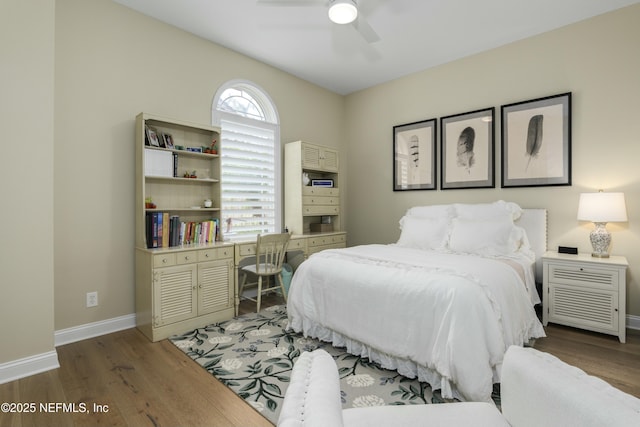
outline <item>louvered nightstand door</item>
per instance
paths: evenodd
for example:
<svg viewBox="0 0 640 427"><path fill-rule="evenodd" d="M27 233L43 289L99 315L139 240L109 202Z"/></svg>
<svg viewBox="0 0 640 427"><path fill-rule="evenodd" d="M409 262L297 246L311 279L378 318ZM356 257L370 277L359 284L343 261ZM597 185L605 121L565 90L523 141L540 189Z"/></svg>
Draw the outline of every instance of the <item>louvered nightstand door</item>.
<svg viewBox="0 0 640 427"><path fill-rule="evenodd" d="M589 255L560 255L554 252L547 252L543 258L544 277L543 282L543 324L546 325L551 322L619 336L620 342L625 342L626 292L626 274L627 262L624 257L613 257L605 259L594 258Z"/></svg>

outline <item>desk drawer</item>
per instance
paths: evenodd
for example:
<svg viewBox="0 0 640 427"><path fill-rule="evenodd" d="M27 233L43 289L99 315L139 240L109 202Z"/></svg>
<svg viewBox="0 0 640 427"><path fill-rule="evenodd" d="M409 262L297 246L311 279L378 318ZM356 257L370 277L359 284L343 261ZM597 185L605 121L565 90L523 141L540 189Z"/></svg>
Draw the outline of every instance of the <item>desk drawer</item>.
<svg viewBox="0 0 640 427"><path fill-rule="evenodd" d="M250 243L237 243L236 246L236 250L238 254L242 257L255 255L256 251L256 244L257 243L254 242Z"/></svg>
<svg viewBox="0 0 640 427"><path fill-rule="evenodd" d="M198 261L202 262L205 261L215 260L228 258L232 258L234 254L233 247L229 246L229 247L216 248L206 249L198 251Z"/></svg>
<svg viewBox="0 0 640 427"><path fill-rule="evenodd" d="M344 247L346 240L346 236L343 234L338 234L334 235L328 235L313 237L308 239L309 252L313 247L317 246L332 245L338 245L335 247Z"/></svg>
<svg viewBox="0 0 640 427"><path fill-rule="evenodd" d="M287 251L298 250L305 250L305 239L298 238L296 239L290 239Z"/></svg>

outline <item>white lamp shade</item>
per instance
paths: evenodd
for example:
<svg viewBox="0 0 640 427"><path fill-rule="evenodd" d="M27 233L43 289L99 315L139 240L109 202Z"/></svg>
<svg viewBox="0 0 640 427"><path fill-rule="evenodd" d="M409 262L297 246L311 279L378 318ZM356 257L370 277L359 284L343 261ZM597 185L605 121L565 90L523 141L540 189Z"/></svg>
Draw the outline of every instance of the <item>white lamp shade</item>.
<svg viewBox="0 0 640 427"><path fill-rule="evenodd" d="M345 24L353 22L357 17L358 11L355 2L352 0L336 0L331 3L328 12L328 14L331 21L338 24Z"/></svg>
<svg viewBox="0 0 640 427"><path fill-rule="evenodd" d="M597 193L584 193L580 194L577 218L578 220L607 223L608 222L627 222L627 216L624 193L611 193L599 192Z"/></svg>

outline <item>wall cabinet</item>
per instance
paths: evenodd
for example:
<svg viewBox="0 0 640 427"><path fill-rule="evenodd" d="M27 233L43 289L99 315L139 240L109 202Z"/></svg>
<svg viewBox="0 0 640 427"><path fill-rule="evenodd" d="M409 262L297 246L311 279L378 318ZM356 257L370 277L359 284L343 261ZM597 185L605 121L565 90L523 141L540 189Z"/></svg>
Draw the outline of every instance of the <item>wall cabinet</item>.
<svg viewBox="0 0 640 427"><path fill-rule="evenodd" d="M573 255L564 255L553 252L546 252L543 257L543 322L545 326L550 322L618 336L621 343L626 341L626 270L628 266L626 258L619 256L613 256L609 258L595 258L587 254Z"/></svg>
<svg viewBox="0 0 640 427"><path fill-rule="evenodd" d="M338 152L333 149L313 144L305 143L300 143L300 148L302 152L302 168L315 171L332 172L338 173Z"/></svg>
<svg viewBox="0 0 640 427"><path fill-rule="evenodd" d="M325 224L317 227L323 231L341 231L341 200L338 169L339 165L338 152L333 149L300 141L285 143L285 160L284 164L285 180L284 192L285 196L285 226L295 234L307 234L312 232L315 224L321 224L324 219ZM331 185L323 186L312 186L312 180L322 180ZM305 183L303 176L309 180Z"/></svg>

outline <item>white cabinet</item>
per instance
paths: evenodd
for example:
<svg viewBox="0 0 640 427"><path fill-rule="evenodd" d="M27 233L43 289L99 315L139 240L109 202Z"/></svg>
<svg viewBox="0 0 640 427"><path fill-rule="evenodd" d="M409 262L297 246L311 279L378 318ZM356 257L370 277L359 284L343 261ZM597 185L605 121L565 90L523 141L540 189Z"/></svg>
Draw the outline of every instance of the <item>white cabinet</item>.
<svg viewBox="0 0 640 427"><path fill-rule="evenodd" d="M285 225L293 234L307 234L320 229L324 231L341 231L341 199L338 169L339 165L338 152L333 149L301 141L296 141L285 144L285 177L284 189L285 207ZM325 186L312 186L313 180L322 180ZM309 180L308 182L303 181L303 176ZM325 224L320 225L324 220Z"/></svg>
<svg viewBox="0 0 640 427"><path fill-rule="evenodd" d="M230 319L234 314L234 244L220 244L219 247L168 251L160 249L137 248L136 253L136 298L137 326L150 340L155 341L212 323Z"/></svg>
<svg viewBox="0 0 640 427"><path fill-rule="evenodd" d="M618 336L621 343L626 341L626 270L628 266L626 258L619 256L613 256L609 258L595 258L588 254L572 255L565 255L554 252L546 252L543 257L543 324L546 325L551 322Z"/></svg>

